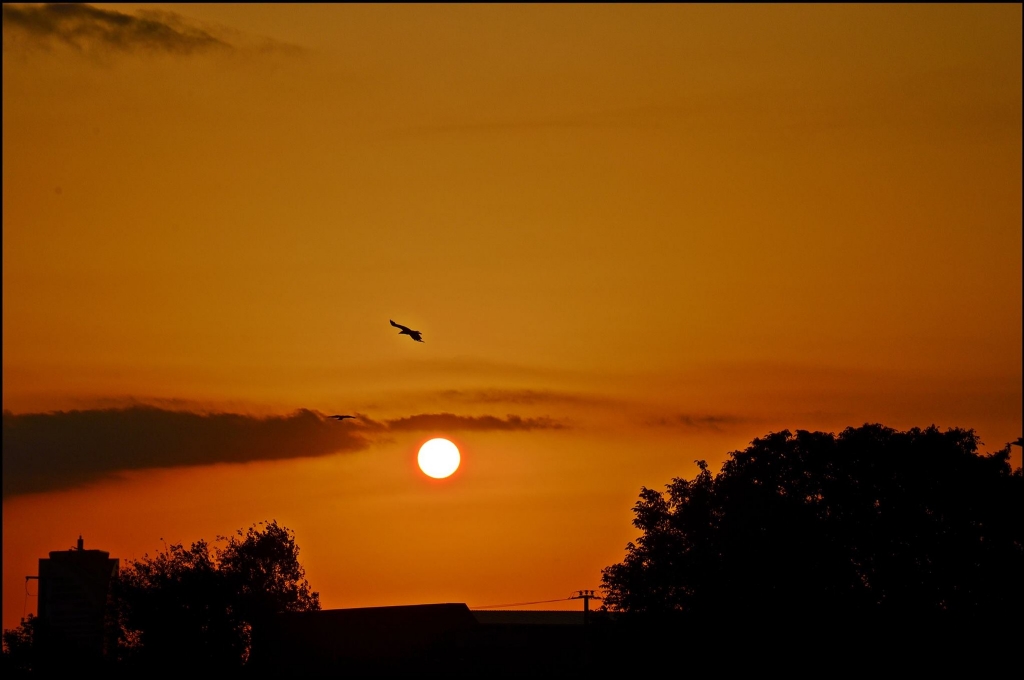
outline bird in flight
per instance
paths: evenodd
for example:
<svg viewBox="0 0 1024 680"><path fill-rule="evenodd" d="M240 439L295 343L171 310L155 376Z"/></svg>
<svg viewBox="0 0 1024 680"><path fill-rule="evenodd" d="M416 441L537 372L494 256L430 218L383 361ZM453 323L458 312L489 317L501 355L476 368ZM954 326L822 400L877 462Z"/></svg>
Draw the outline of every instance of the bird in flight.
<svg viewBox="0 0 1024 680"><path fill-rule="evenodd" d="M352 419L355 417L351 415L333 415L329 417L343 422L344 419Z"/></svg>
<svg viewBox="0 0 1024 680"><path fill-rule="evenodd" d="M394 327L401 329L399 334L404 334L408 335L415 341L419 342L423 342L420 331L412 330L400 324L396 324L393 320L389 320L391 325Z"/></svg>

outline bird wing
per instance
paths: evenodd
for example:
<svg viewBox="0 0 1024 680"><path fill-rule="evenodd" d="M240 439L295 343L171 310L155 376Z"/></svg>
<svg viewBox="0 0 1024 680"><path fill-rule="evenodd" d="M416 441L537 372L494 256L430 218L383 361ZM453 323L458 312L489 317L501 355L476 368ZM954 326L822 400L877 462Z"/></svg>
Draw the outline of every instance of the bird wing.
<svg viewBox="0 0 1024 680"><path fill-rule="evenodd" d="M415 340L421 342L423 342L421 338L421 331L413 330L405 326L398 324L396 324L393 320L389 320L390 324L393 326L401 329L400 334L407 334Z"/></svg>

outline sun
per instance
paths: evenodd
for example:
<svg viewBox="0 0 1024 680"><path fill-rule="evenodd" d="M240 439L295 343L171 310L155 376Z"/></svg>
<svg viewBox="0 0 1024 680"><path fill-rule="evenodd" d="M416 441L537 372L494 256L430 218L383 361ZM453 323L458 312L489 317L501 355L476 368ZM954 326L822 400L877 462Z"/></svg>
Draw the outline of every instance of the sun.
<svg viewBox="0 0 1024 680"><path fill-rule="evenodd" d="M433 478L439 479L448 477L456 471L460 464L460 454L458 448L449 440L442 438L434 438L423 444L419 450L418 459L419 466L424 473Z"/></svg>

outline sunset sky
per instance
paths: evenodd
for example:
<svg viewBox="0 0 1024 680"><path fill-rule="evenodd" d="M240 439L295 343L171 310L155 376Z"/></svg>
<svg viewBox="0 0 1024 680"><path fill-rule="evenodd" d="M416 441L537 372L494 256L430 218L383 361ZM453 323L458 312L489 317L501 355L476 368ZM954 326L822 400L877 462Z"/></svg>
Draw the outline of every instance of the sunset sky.
<svg viewBox="0 0 1024 680"><path fill-rule="evenodd" d="M308 578L326 608L443 602L485 605L554 599L600 585L600 569L623 558L638 491L692 475L700 458L717 471L730 452L771 431L856 426L975 428L988 452L1022 436L1022 5L3 5L3 627L36 610L23 580L49 552L84 542L124 560L273 519L295 530ZM459 445L463 466L447 480L428 479L415 465L418 447L438 435ZM389 319L424 332L422 345L398 334Z"/></svg>

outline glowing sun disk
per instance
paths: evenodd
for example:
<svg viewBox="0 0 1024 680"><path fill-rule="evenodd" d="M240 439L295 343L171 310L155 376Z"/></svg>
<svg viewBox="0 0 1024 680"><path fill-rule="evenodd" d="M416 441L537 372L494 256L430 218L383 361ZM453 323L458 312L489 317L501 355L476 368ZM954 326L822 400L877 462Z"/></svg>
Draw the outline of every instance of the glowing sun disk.
<svg viewBox="0 0 1024 680"><path fill-rule="evenodd" d="M438 479L447 477L454 473L460 464L460 454L457 447L451 442L443 438L435 438L428 441L421 446L418 456L418 464L422 471L429 476Z"/></svg>

